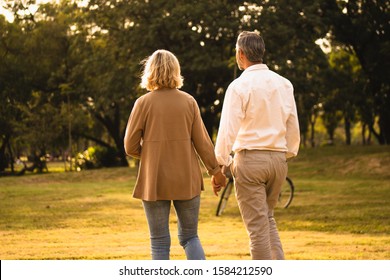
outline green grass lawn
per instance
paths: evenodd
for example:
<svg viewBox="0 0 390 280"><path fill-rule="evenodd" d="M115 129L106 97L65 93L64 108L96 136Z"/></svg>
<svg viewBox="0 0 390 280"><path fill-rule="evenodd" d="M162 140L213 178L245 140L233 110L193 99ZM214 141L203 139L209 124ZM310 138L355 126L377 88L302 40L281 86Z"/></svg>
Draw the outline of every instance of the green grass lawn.
<svg viewBox="0 0 390 280"><path fill-rule="evenodd" d="M76 172L59 172L58 166L49 164L49 170L56 170L47 174L29 174L18 177L0 177L0 259L150 259L148 230L141 202L132 198L136 170L128 168L114 168ZM302 150L298 158L289 163L289 175L294 181L296 189L294 200L288 209L278 208L275 214L287 259L390 259L390 147L331 147ZM240 217L234 197L232 197L223 216L216 218L215 213L218 200L212 193L209 176L205 176L206 190L202 193L199 233L208 259L249 259L248 238ZM184 253L177 240L176 218L172 210L171 223L172 244L171 259L185 259Z"/></svg>

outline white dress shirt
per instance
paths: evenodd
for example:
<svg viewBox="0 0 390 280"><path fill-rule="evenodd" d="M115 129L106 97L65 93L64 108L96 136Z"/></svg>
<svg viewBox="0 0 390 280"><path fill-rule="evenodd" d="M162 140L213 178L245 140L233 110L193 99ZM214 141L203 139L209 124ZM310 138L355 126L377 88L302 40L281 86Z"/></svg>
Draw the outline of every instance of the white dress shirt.
<svg viewBox="0 0 390 280"><path fill-rule="evenodd" d="M223 105L219 129L216 142L215 151L217 158L219 164L227 166L231 164L232 159L230 155L232 151L236 153L242 150L265 150L285 152L287 158L296 156L299 150L300 138L299 126L296 105L293 92L293 87L290 81L283 77L272 71L264 64L256 64L247 68L241 75L241 76L232 82L227 89Z"/></svg>

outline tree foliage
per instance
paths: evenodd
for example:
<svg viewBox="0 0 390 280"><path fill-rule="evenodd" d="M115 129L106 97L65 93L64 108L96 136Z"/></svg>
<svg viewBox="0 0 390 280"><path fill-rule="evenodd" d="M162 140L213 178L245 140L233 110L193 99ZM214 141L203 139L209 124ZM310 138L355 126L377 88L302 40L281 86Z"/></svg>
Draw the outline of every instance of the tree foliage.
<svg viewBox="0 0 390 280"><path fill-rule="evenodd" d="M168 49L177 55L181 64L185 90L194 96L200 107L205 124L212 138L218 130L219 117L225 91L229 83L240 74L235 65L235 41L239 32L245 30L258 30L264 38L266 45L265 61L269 67L292 81L298 106L303 143L309 140L313 146L316 121L321 113L331 141L338 123L345 122L346 142L350 143L350 131L354 122L361 121L382 144L388 144L390 128L389 101L389 12L389 4L383 0L332 1L274 0L251 1L201 0L192 1L108 0L72 1L68 0L40 5L34 13L30 7L34 0L6 0L4 6L14 12L15 18L11 23L0 15L0 97L3 101L0 105L0 172L8 165L7 158L30 153L59 153L85 150L90 145L99 145L115 154L120 164L127 164L123 148L123 135L128 116L137 97L146 92L139 87L141 66L140 62L157 49ZM324 52L316 41L326 37L332 46L329 52Z"/></svg>
<svg viewBox="0 0 390 280"><path fill-rule="evenodd" d="M358 58L363 71L366 77L367 90L370 94L369 102L373 105L367 109L370 109L373 116L378 116L378 121L379 131L374 128L374 120L369 122L370 129L381 144L390 144L390 113L388 109L390 106L390 86L388 77L390 76L390 43L389 39L390 27L390 3L385 0L365 0L345 1L334 0L322 2L322 7L326 24L329 26L331 39L336 41L345 45L351 48Z"/></svg>

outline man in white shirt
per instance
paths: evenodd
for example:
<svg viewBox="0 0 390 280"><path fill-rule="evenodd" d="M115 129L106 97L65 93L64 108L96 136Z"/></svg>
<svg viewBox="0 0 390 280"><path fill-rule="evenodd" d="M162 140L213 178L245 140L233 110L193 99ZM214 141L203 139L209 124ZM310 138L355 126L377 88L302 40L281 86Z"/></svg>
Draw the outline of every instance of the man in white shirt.
<svg viewBox="0 0 390 280"><path fill-rule="evenodd" d="M235 182L237 199L242 217L250 239L250 248L252 259L284 259L284 254L273 214L284 181L287 175L287 159L297 155L300 142L300 135L296 105L291 82L285 78L270 70L263 62L265 47L263 39L258 33L243 31L238 37L236 47L236 60L239 68L244 71L241 76L232 82L226 91L215 149L218 163L223 166L230 166ZM212 179L215 190L219 190L220 186ZM230 154L234 151L234 162Z"/></svg>

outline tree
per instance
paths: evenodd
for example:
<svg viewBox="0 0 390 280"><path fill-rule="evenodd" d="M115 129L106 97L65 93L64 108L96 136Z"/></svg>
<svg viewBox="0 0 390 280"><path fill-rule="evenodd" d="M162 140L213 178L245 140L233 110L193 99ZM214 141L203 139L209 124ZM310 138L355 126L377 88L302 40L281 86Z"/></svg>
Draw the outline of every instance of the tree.
<svg viewBox="0 0 390 280"><path fill-rule="evenodd" d="M354 122L358 120L359 115L363 125L370 121L366 114L372 111L372 109L366 101L369 97L364 89L365 79L362 73L360 64L356 56L353 51L343 46L335 46L329 54L329 60L332 71L329 74L329 80L331 87L331 94L326 99L325 103L328 108L333 104L333 114L337 114L337 111L341 111L344 124L347 146L351 144L351 127Z"/></svg>
<svg viewBox="0 0 390 280"><path fill-rule="evenodd" d="M376 137L380 144L390 144L390 113L388 109L390 106L390 87L388 78L390 75L390 46L388 38L390 30L389 20L390 22L389 2L385 0L372 1L368 0L345 1L338 0L324 1L321 5L321 10L324 16L324 22L329 25L330 31L331 39L351 47L359 60L363 71L367 78L367 89L370 93L373 107L373 114L378 117L379 132L374 129L374 121L370 125L370 130Z"/></svg>
<svg viewBox="0 0 390 280"><path fill-rule="evenodd" d="M358 116L383 143L387 142L388 96L388 44L384 39L388 32L388 5L381 1L313 1L265 0L253 2L243 1L209 0L185 1L90 0L86 6L79 5L78 1L65 1L41 5L35 13L27 8L34 0L16 1L7 0L15 14L15 21L11 24L0 18L0 53L2 60L0 67L0 97L5 101L0 104L0 171L7 164L6 153L10 154L16 141L25 143L25 147L41 147L42 151L65 150L74 139L77 144L83 138L94 142L115 152L122 165L127 164L123 146L123 138L128 116L136 99L147 91L139 88L141 66L140 62L157 49L168 49L177 55L181 64L185 90L194 96L200 107L203 119L211 137L216 133L225 91L229 83L238 75L235 60L235 44L238 33L244 30L258 30L264 38L266 45L265 61L270 68L291 80L297 103L301 130L304 144L309 140L315 146L314 136L316 121L322 109L325 113L324 118L331 139L341 112L345 125L347 143L350 143L350 127ZM325 36L343 52L334 49L329 58L315 42ZM46 123L40 119L52 114L52 123ZM29 128L42 134L33 136ZM27 139L24 135L33 138L40 143ZM43 127L52 127L49 131L43 131ZM381 129L376 132L375 121Z"/></svg>
<svg viewBox="0 0 390 280"><path fill-rule="evenodd" d="M207 128L211 136L218 122L216 116L222 103L224 89L233 77L233 69L229 69L229 61L232 55L237 28L233 29L239 18L235 12L238 4L228 4L223 1L199 1L195 6L186 2L168 1L123 1L122 2L90 1L78 23L78 30L84 39L79 41L79 64L72 72L72 82L84 107L108 132L120 154L124 155L123 140L125 124L135 99L144 92L138 86L141 67L140 62L158 48L168 49L176 54L180 60L185 81L183 89L194 95L198 102Z"/></svg>
<svg viewBox="0 0 390 280"><path fill-rule="evenodd" d="M25 153L35 153L40 159L49 147L52 151L66 144L61 137L64 133L64 125L61 110L66 99L60 92L60 85L66 81L67 63L66 58L69 47L68 34L68 23L65 17L58 13L53 17L53 10L50 5L43 6L45 9L43 13L38 12L31 14L21 1L16 1L14 7L15 19L13 23L5 23L3 46L4 52L4 63L0 75L4 81L1 93L6 101L4 108L3 121L7 130L4 138L9 142L10 150L12 141L19 149L16 154ZM34 2L29 0L27 4Z"/></svg>
<svg viewBox="0 0 390 280"><path fill-rule="evenodd" d="M13 151L11 145L12 140L16 133L14 125L21 122L21 113L18 107L18 103L24 103L28 101L30 97L29 91L30 87L30 82L27 76L28 65L23 57L25 53L24 45L25 41L22 28L16 23L8 23L3 16L0 16L0 55L1 59L0 68L0 100L3 100L0 103L0 172L3 172L10 163L13 170Z"/></svg>

